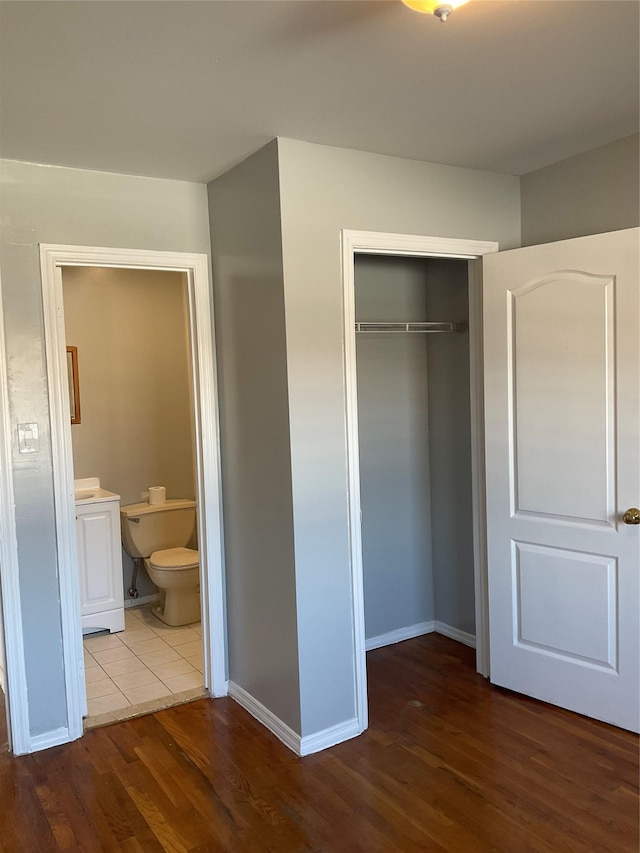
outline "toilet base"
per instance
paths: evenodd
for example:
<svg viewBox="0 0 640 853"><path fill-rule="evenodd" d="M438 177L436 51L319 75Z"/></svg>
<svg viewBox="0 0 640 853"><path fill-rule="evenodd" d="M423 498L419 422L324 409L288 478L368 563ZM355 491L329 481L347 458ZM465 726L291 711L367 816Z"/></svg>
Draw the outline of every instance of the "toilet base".
<svg viewBox="0 0 640 853"><path fill-rule="evenodd" d="M201 621L200 600L199 590L177 590L171 591L160 590L160 603L151 607L151 613L162 622L173 627L177 627Z"/></svg>

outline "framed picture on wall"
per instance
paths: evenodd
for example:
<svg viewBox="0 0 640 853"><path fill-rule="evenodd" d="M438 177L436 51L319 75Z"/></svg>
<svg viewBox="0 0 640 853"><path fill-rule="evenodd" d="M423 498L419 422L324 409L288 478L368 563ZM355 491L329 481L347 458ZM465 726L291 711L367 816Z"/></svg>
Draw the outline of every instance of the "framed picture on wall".
<svg viewBox="0 0 640 853"><path fill-rule="evenodd" d="M77 346L66 346L67 361L68 383L70 407L71 419L71 424L81 424L79 384Z"/></svg>

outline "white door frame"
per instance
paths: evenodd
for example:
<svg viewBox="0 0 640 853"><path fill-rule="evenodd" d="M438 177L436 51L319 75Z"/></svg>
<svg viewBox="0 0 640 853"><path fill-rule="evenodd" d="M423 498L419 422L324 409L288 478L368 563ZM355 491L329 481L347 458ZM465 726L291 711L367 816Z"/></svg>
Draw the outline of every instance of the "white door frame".
<svg viewBox="0 0 640 853"><path fill-rule="evenodd" d="M68 726L43 743L32 744L31 750L76 739L83 734L84 672L73 484L73 462L67 379L62 277L63 266L85 266L184 272L187 282L192 374L194 389L196 468L205 686L211 696L227 695L222 515L217 392L212 305L207 255L126 249L68 246L42 244L40 250L44 319L44 331L51 426L52 456L63 652Z"/></svg>
<svg viewBox="0 0 640 853"><path fill-rule="evenodd" d="M351 576L356 687L356 713L361 731L365 730L368 721L362 547L358 423L355 312L355 254L367 254L464 259L469 260L469 325L471 408L474 568L476 623L476 660L478 673L489 677L488 585L486 555L486 531L483 404L482 316L482 255L498 251L498 243L492 242L374 232L343 230L341 234L342 251L345 394L345 410L347 433L348 492Z"/></svg>
<svg viewBox="0 0 640 853"><path fill-rule="evenodd" d="M0 576L2 607L2 621L4 630L5 684L5 701L10 750L19 755L29 751L28 698L27 690L18 566L18 555L14 500L11 429L9 413L8 384L2 300L0 287Z"/></svg>

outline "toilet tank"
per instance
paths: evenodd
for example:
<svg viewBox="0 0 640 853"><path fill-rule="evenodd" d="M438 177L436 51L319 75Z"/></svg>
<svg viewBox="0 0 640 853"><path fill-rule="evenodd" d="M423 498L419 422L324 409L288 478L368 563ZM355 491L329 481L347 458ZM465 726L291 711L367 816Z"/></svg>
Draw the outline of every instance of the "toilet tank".
<svg viewBox="0 0 640 853"><path fill-rule="evenodd" d="M187 546L195 531L196 519L196 502L188 499L173 499L159 505L151 505L147 502L121 506L120 510L122 541L126 552L132 557L148 557L155 551L169 548Z"/></svg>

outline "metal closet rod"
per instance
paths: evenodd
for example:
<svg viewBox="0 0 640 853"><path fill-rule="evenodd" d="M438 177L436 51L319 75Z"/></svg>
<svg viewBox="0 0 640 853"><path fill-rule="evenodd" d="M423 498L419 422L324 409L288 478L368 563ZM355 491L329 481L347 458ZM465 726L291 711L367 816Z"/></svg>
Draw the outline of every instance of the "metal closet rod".
<svg viewBox="0 0 640 853"><path fill-rule="evenodd" d="M366 321L366 322L355 322L355 331L359 333L430 333L465 332L467 329L467 322L462 322L458 323L452 322L396 322Z"/></svg>

